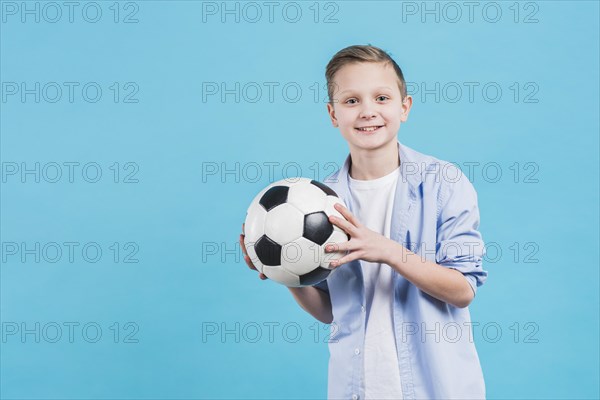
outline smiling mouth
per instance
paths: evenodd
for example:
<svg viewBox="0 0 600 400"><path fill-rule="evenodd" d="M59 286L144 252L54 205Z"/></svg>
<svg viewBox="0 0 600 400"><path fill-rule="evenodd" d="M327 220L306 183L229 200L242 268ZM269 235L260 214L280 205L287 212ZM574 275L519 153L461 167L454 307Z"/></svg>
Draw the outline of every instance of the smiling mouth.
<svg viewBox="0 0 600 400"><path fill-rule="evenodd" d="M381 126L374 126L358 128L354 128L358 131L362 133L371 133L379 130L383 125Z"/></svg>

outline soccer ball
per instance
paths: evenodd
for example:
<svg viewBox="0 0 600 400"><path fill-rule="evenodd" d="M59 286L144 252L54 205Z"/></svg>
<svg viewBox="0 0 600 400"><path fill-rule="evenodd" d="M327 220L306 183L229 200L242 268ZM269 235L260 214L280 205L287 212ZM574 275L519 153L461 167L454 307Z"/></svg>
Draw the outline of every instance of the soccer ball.
<svg viewBox="0 0 600 400"><path fill-rule="evenodd" d="M245 245L248 255L256 268L270 279L290 287L311 286L325 280L332 270L329 265L331 261L337 260L343 256L343 252L325 253L326 244L347 242L349 238L345 232L329 222L329 216L334 215L340 218L344 218L333 206L337 203L343 204L334 191L323 183L306 178L289 178L271 184L261 191L254 199L248 209L245 224Z"/></svg>

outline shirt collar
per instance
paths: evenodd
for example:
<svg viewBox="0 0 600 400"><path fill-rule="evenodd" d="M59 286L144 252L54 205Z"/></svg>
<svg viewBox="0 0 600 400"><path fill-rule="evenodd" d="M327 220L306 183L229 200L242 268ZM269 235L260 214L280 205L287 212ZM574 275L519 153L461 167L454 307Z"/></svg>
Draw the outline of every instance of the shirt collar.
<svg viewBox="0 0 600 400"><path fill-rule="evenodd" d="M419 153L398 141L397 141L400 166L400 171L402 182L408 182L415 190L422 182L427 163L421 158ZM348 180L351 157L352 156L348 155L336 178L335 174L332 178L336 183L343 183L343 186L347 186L345 184Z"/></svg>

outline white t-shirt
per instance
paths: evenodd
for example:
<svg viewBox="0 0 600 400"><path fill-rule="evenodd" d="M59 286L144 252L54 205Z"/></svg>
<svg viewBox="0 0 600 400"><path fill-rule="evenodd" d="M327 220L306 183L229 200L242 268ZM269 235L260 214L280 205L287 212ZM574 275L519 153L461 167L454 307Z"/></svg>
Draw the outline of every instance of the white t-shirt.
<svg viewBox="0 0 600 400"><path fill-rule="evenodd" d="M367 321L366 325L364 355L364 369L365 395L366 399L403 399L399 366L393 329L393 284L392 277L396 272L387 264L367 262L360 260L365 286L365 303ZM365 181L356 180L349 177L350 191L354 208L353 213L361 223L370 229L389 238L390 236L391 218L396 187L400 171L398 167L392 173L377 179Z"/></svg>

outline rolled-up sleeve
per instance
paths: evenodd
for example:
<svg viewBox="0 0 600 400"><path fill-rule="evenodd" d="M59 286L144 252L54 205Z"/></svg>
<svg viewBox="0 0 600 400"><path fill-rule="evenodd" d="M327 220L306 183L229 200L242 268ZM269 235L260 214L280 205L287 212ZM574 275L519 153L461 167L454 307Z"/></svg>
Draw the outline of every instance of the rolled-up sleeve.
<svg viewBox="0 0 600 400"><path fill-rule="evenodd" d="M480 222L477 194L472 184L464 174L460 174L460 178L452 182L444 181L441 186L438 202L437 236L436 247L436 262L440 265L460 271L465 277L476 295L477 288L486 281L488 272L483 269L482 264L485 249L481 234L478 230Z"/></svg>

